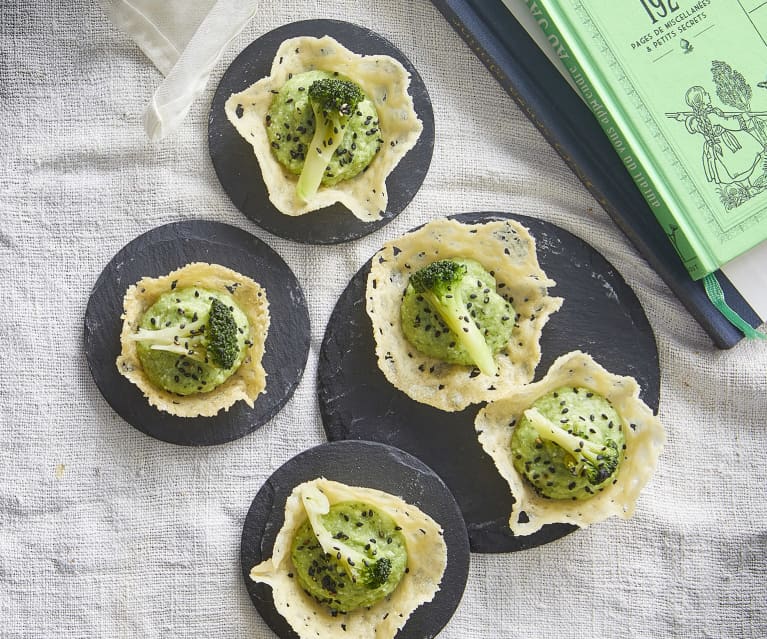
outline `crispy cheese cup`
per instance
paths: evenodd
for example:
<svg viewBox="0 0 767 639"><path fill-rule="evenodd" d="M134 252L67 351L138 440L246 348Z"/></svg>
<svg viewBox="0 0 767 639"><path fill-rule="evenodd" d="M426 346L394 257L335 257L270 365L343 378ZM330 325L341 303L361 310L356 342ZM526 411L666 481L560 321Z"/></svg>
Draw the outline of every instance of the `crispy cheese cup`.
<svg viewBox="0 0 767 639"><path fill-rule="evenodd" d="M277 51L269 76L258 81L244 91L232 95L225 104L226 115L241 136L253 146L271 202L284 215L299 216L340 202L362 221L377 221L386 209L388 198L385 181L406 153L415 146L423 127L414 109L412 97L408 93L410 75L400 62L388 56L380 55L363 56L354 53L329 36L318 38L307 36L286 40ZM357 83L374 103L378 112L380 134L383 141L379 152L364 172L333 186L322 186L309 202L302 201L295 193L297 178L281 165L272 152L264 123L275 93L285 84L290 76L312 70L337 72Z"/></svg>
<svg viewBox="0 0 767 639"><path fill-rule="evenodd" d="M266 388L266 372L261 364L270 320L266 291L253 280L221 265L194 262L159 278L146 277L128 288L123 301L123 324L121 334L121 352L116 361L119 372L139 388L152 406L171 414L182 417L212 416L231 407L235 402L242 400L252 408L256 399ZM177 395L154 385L143 372L137 351L137 343L129 338L138 328L143 315L161 296L174 288L184 288L193 286L225 292L235 300L247 317L250 325L250 340L253 344L238 369L222 384L209 392L184 396Z"/></svg>
<svg viewBox="0 0 767 639"><path fill-rule="evenodd" d="M652 411L639 397L639 385L633 377L615 375L604 369L587 354L575 351L557 358L543 379L513 392L482 409L474 422L481 446L491 456L501 475L506 480L515 499L508 524L515 535L526 535L537 531L546 524L561 522L584 527L614 515L627 519L633 514L640 492L652 476L665 440L665 429ZM586 500L569 500L545 498L538 494L532 485L514 469L510 443L513 430L528 408L539 398L564 386L587 388L609 400L622 420L626 446L623 453L617 476L603 490ZM527 514L527 521L519 521L522 510Z"/></svg>
<svg viewBox="0 0 767 639"><path fill-rule="evenodd" d="M472 404L503 397L512 390L531 381L541 356L539 341L544 326L552 313L559 309L564 300L548 295L548 288L556 284L539 267L534 240L522 225L512 220L494 221L482 224L464 224L455 220L438 219L404 236L389 242L373 257L366 290L366 310L372 321L378 364L389 382L415 400L446 411L459 411ZM511 303L517 315L511 341L496 357L499 372L493 377L482 374L475 367L449 363L424 355L408 342L401 327L400 304L411 274L434 261L452 257L473 258L496 278L498 292Z"/></svg>

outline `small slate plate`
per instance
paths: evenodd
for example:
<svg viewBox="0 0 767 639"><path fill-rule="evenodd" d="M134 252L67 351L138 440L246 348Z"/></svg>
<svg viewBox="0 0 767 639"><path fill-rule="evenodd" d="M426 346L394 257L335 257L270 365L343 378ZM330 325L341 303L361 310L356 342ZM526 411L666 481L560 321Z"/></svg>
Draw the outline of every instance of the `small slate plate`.
<svg viewBox="0 0 767 639"><path fill-rule="evenodd" d="M257 238L238 228L213 221L187 221L157 227L140 236L121 249L105 268L95 284L86 309L84 341L87 359L94 379L103 396L116 412L135 428L155 438L175 444L200 446L225 443L241 437L259 428L276 414L292 395L300 380L307 360L310 337L308 311L302 290L293 273L278 254ZM120 351L121 316L126 289L145 276L158 277L194 261L221 264L253 279L265 288L269 302L270 324L263 361L267 376L266 392L258 397L252 410L242 401L213 417L181 418L158 410L149 404L139 389L119 373L115 363Z"/></svg>
<svg viewBox="0 0 767 639"><path fill-rule="evenodd" d="M210 156L221 184L233 202L248 218L275 235L302 243L335 244L362 237L389 223L409 204L425 179L432 157L434 142L434 117L431 102L424 83L410 61L393 44L374 32L346 22L331 20L308 20L282 26L260 37L239 54L224 74L214 96L209 117L208 139ZM295 217L282 214L270 202L252 146L238 134L226 117L224 105L230 95L241 91L270 73L275 54L282 42L290 38L302 36L320 37L330 35L355 53L367 55L381 54L396 58L411 75L410 94L413 98L415 110L423 124L423 130L416 146L407 153L387 179L388 207L379 221L362 222L340 204Z"/></svg>
<svg viewBox="0 0 767 639"><path fill-rule="evenodd" d="M327 327L321 349L318 376L318 392L325 429L329 440L360 439L379 441L405 449L431 466L444 480L460 504L468 529L473 552L506 552L530 548L557 539L577 528L564 524L552 524L531 535L516 537L509 531L508 520L513 498L489 456L483 451L475 436L474 421L480 406L471 406L460 412L450 413L416 402L390 384L377 366L371 324L365 309L365 290L370 260L355 275L337 303ZM478 223L505 218L515 219L528 228L537 242L539 262L546 273L558 283L550 293L565 298L563 306L547 323L541 340L542 356L535 375L539 380L558 356L577 349L587 352L612 373L635 376L641 386L643 400L657 412L659 401L660 378L658 356L654 336L640 303L618 272L592 247L570 233L546 221L500 213L470 213L453 216L464 223Z"/></svg>
<svg viewBox="0 0 767 639"><path fill-rule="evenodd" d="M301 453L283 465L267 480L253 501L245 521L241 545L241 566L247 590L258 611L272 630L282 639L297 639L297 635L274 607L271 587L253 582L248 575L252 567L271 556L275 539L284 522L284 507L288 496L298 484L321 477L351 485L377 489L400 497L409 504L417 506L442 526L448 551L447 567L439 590L432 601L417 608L397 635L397 639L426 639L435 637L451 618L461 599L467 580L469 565L469 545L464 521L457 503L441 479L425 464L404 451L375 442L340 441L320 445Z"/></svg>

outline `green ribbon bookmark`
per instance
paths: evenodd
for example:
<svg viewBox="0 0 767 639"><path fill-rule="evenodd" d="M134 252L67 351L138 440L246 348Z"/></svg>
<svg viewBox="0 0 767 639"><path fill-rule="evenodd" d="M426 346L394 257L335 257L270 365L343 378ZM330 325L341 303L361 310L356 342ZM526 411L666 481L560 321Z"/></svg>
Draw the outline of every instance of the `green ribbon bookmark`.
<svg viewBox="0 0 767 639"><path fill-rule="evenodd" d="M721 287L714 273L710 273L703 278L704 288L709 299L712 303L722 314L729 322L744 334L746 338L753 339L767 339L767 335L756 330L749 324L735 311L727 304Z"/></svg>

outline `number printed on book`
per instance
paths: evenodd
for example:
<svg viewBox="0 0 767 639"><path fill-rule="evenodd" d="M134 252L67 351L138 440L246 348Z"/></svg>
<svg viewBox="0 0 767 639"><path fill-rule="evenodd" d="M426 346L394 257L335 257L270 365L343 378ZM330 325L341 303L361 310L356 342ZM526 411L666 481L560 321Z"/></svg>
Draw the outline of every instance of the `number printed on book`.
<svg viewBox="0 0 767 639"><path fill-rule="evenodd" d="M680 5L674 0L640 0L641 3L651 19L653 24L657 23L659 18L664 18L678 10Z"/></svg>

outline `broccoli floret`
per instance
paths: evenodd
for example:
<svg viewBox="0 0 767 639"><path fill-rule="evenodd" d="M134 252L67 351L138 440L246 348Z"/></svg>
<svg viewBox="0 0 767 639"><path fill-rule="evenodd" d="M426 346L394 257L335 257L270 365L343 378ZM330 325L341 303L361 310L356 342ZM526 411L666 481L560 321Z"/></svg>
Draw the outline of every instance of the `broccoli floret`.
<svg viewBox="0 0 767 639"><path fill-rule="evenodd" d="M237 326L232 311L222 302L215 298L212 301L208 321L208 336L207 353L214 363L224 369L228 369L233 366L239 354L239 347L237 339Z"/></svg>
<svg viewBox="0 0 767 639"><path fill-rule="evenodd" d="M308 97L314 113L315 121L315 132L306 155L305 162L297 183L296 192L300 199L307 201L317 192L326 169L336 150L342 141L347 122L365 96L361 88L355 82L334 78L324 78L315 81L309 86Z"/></svg>
<svg viewBox="0 0 767 639"><path fill-rule="evenodd" d="M387 582L391 573L392 567L390 559L383 557L376 561L365 569L364 582L369 588L374 589L379 587Z"/></svg>
<svg viewBox="0 0 767 639"><path fill-rule="evenodd" d="M593 485L600 484L613 475L617 469L620 459L620 452L615 441L608 439L602 444L590 441L582 436L570 433L544 416L537 408L525 410L524 414L540 439L553 442L567 453L565 464L572 475L585 477Z"/></svg>
<svg viewBox="0 0 767 639"><path fill-rule="evenodd" d="M304 491L302 495L308 520L315 535L324 552L328 555L335 558L353 582L363 585L371 589L377 588L385 584L391 573L392 565L390 560L384 557L377 559L368 556L344 542L343 535L338 534L334 535L327 528L322 520L319 508L323 510L329 506L327 499L320 491L313 487Z"/></svg>
<svg viewBox="0 0 767 639"><path fill-rule="evenodd" d="M222 369L229 369L234 365L239 353L239 347L237 339L237 326L232 312L229 307L217 299L213 297L208 317L157 330L142 328L130 337L131 340L140 342L150 349L176 353L203 363L211 362Z"/></svg>
<svg viewBox="0 0 767 639"><path fill-rule="evenodd" d="M417 293L422 296L437 313L461 343L482 373L492 376L496 375L497 369L492 350L488 345L475 321L471 317L466 301L460 293L460 281L467 273L467 266L450 259L435 261L411 275L410 284Z"/></svg>

